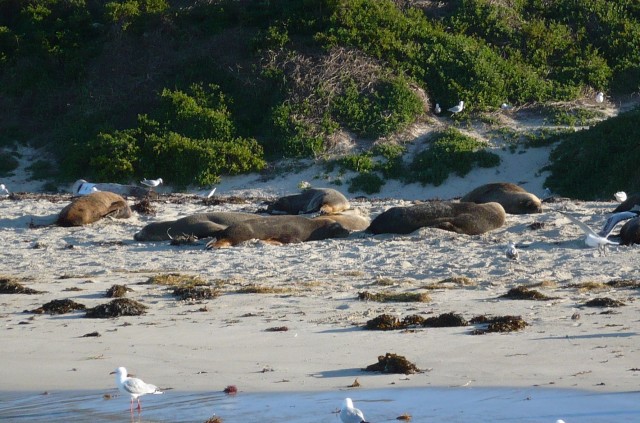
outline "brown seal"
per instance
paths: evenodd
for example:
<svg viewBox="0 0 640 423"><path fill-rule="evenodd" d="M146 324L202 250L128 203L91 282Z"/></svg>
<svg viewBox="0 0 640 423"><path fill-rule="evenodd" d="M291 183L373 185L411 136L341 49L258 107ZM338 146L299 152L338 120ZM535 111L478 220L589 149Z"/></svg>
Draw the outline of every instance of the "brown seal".
<svg viewBox="0 0 640 423"><path fill-rule="evenodd" d="M334 221L342 225L346 229L350 231L362 231L368 228L371 222L369 218L362 215L359 210L353 209L355 210L349 210L339 213L326 214L312 218L315 220L325 219Z"/></svg>
<svg viewBox="0 0 640 423"><path fill-rule="evenodd" d="M75 226L80 226L92 223L100 219L108 216L116 218L129 218L132 214L131 210L125 199L117 194L109 192L100 191L81 197L75 199L60 212L56 223L60 226L68 227Z"/></svg>
<svg viewBox="0 0 640 423"><path fill-rule="evenodd" d="M622 227L620 231L621 245L627 245L640 244L640 217L636 217L631 219L625 223Z"/></svg>
<svg viewBox="0 0 640 423"><path fill-rule="evenodd" d="M337 190L329 188L309 188L298 194L282 197L277 200L268 206L267 212L273 214L298 214L319 212L328 214L341 212L350 208L349 202L345 196Z"/></svg>
<svg viewBox="0 0 640 423"><path fill-rule="evenodd" d="M519 214L542 213L542 201L536 196L528 192L519 186L512 183L491 183L480 186L468 193L459 200L462 202L471 202L481 204L481 203L496 202L502 205L505 211L510 214Z"/></svg>
<svg viewBox="0 0 640 423"><path fill-rule="evenodd" d="M235 212L212 212L210 213L200 213L187 216L176 220L149 223L133 236L136 241L160 241L169 240L176 236L183 235L191 235L200 238L213 237L230 225L261 216L249 213Z"/></svg>
<svg viewBox="0 0 640 423"><path fill-rule="evenodd" d="M211 241L206 245L207 249L233 246L252 239L258 239L274 244L282 244L320 240L331 238L348 237L349 231L333 220L327 219L312 219L302 216L281 215L283 216L265 216L232 225L219 233L217 239Z"/></svg>
<svg viewBox="0 0 640 423"><path fill-rule="evenodd" d="M628 196L628 197L625 201L620 204L614 209L612 213L622 212L625 211L629 211L635 207L636 205L640 205L640 193L635 193Z"/></svg>
<svg viewBox="0 0 640 423"><path fill-rule="evenodd" d="M500 227L504 224L506 216L503 207L497 202L478 204L467 202L444 202L434 201L406 207L392 207L376 217L366 231L374 234L389 233L408 234L422 227L431 227L468 235L477 235Z"/></svg>

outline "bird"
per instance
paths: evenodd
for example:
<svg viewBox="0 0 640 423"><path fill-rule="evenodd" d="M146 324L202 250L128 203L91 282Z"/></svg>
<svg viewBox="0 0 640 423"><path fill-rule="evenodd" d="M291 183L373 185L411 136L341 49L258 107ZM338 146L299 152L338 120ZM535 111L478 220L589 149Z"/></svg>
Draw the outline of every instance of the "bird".
<svg viewBox="0 0 640 423"><path fill-rule="evenodd" d="M614 194L615 200L621 203L627 200L627 196L626 192L622 191L620 191Z"/></svg>
<svg viewBox="0 0 640 423"><path fill-rule="evenodd" d="M452 115L461 112L464 108L464 101L460 101L459 104L448 109L448 111L452 112Z"/></svg>
<svg viewBox="0 0 640 423"><path fill-rule="evenodd" d="M340 418L343 423L367 423L365 419L364 415L362 411L354 407L353 403L351 398L345 398L342 407L340 411Z"/></svg>
<svg viewBox="0 0 640 423"><path fill-rule="evenodd" d="M434 109L435 114L440 114L441 112L441 108L439 104L437 102Z"/></svg>
<svg viewBox="0 0 640 423"><path fill-rule="evenodd" d="M640 210L638 210L638 206L636 206L628 211L614 213L606 220L604 225L598 235L602 237L608 237L618 223L627 220L640 216Z"/></svg>
<svg viewBox="0 0 640 423"><path fill-rule="evenodd" d="M115 379L118 390L124 394L130 395L130 408L133 413L133 401L137 398L137 408L139 412L141 409L140 396L147 394L163 394L157 386L146 383L140 379L129 376L125 367L119 367L109 374L116 374Z"/></svg>
<svg viewBox="0 0 640 423"><path fill-rule="evenodd" d="M598 92L595 97L595 101L598 103L603 103L604 99L604 93L602 92Z"/></svg>
<svg viewBox="0 0 640 423"><path fill-rule="evenodd" d="M519 253L516 247L515 243L511 242L510 241L505 251L505 254L507 258L511 260L518 261L519 259Z"/></svg>
<svg viewBox="0 0 640 423"><path fill-rule="evenodd" d="M163 182L162 178L159 178L155 180L143 179L140 183L151 188L156 187L163 183Z"/></svg>
<svg viewBox="0 0 640 423"><path fill-rule="evenodd" d="M212 197L215 193L217 187L214 187L206 196L207 199Z"/></svg>
<svg viewBox="0 0 640 423"><path fill-rule="evenodd" d="M9 190L8 190L4 184L0 184L0 196L8 197L10 194Z"/></svg>
<svg viewBox="0 0 640 423"><path fill-rule="evenodd" d="M618 243L608 240L607 238L609 234L602 236L595 232L587 225L575 217L563 211L558 211L570 220L581 228L586 235L584 241L587 246L592 247L597 247L599 252L606 255L606 245L619 245Z"/></svg>
<svg viewBox="0 0 640 423"><path fill-rule="evenodd" d="M509 110L513 107L511 106L510 105L506 103L502 103L500 107L501 107L502 110Z"/></svg>

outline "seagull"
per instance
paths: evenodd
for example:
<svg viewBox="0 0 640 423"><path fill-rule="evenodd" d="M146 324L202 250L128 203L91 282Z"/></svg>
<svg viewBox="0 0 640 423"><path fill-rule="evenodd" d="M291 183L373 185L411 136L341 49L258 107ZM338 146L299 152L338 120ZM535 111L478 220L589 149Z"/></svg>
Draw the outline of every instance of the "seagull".
<svg viewBox="0 0 640 423"><path fill-rule="evenodd" d="M604 99L604 93L602 92L598 92L595 97L595 101L598 103L603 103Z"/></svg>
<svg viewBox="0 0 640 423"><path fill-rule="evenodd" d="M116 385L120 392L130 395L131 400L130 405L131 412L133 412L133 402L136 398L138 403L137 409L141 412L141 405L139 397L146 394L164 394L154 385L148 384L137 378L129 377L126 368L122 367L119 367L114 371L109 374L115 374Z"/></svg>
<svg viewBox="0 0 640 423"><path fill-rule="evenodd" d="M598 235L602 237L608 237L618 223L627 220L640 216L640 211L636 205L634 208L628 211L613 213L606 221L603 227Z"/></svg>
<svg viewBox="0 0 640 423"><path fill-rule="evenodd" d="M558 211L561 213L574 223L580 227L586 235L584 241L587 246L592 247L597 247L599 252L606 255L606 245L619 245L618 243L608 240L607 238L609 234L602 236L593 231L590 227L575 217L563 211Z"/></svg>
<svg viewBox="0 0 640 423"><path fill-rule="evenodd" d="M435 114L440 114L441 112L441 108L439 104L437 102L434 109Z"/></svg>
<svg viewBox="0 0 640 423"><path fill-rule="evenodd" d="M365 419L362 411L354 407L351 398L345 398L343 405L340 411L340 418L343 423L367 423Z"/></svg>
<svg viewBox="0 0 640 423"><path fill-rule="evenodd" d="M614 194L615 200L621 203L627 200L627 194L623 191L619 191Z"/></svg>
<svg viewBox="0 0 640 423"><path fill-rule="evenodd" d="M159 179L153 180L143 179L140 183L151 188L156 187L163 183L163 182L162 178L157 178Z"/></svg>
<svg viewBox="0 0 640 423"><path fill-rule="evenodd" d="M9 191L4 184L0 184L0 196L8 197L10 195Z"/></svg>
<svg viewBox="0 0 640 423"><path fill-rule="evenodd" d="M505 254L507 258L511 260L518 261L519 259L519 253L515 245L515 243L511 242L510 242L507 247L505 251Z"/></svg>
<svg viewBox="0 0 640 423"><path fill-rule="evenodd" d="M452 115L461 112L464 108L464 101L460 101L458 105L450 108L449 107L448 111L452 112Z"/></svg>
<svg viewBox="0 0 640 423"><path fill-rule="evenodd" d="M513 107L511 106L510 105L506 103L502 103L500 107L501 107L501 109L505 110L509 110Z"/></svg>
<svg viewBox="0 0 640 423"><path fill-rule="evenodd" d="M215 193L217 187L214 187L206 196L207 199L212 197Z"/></svg>

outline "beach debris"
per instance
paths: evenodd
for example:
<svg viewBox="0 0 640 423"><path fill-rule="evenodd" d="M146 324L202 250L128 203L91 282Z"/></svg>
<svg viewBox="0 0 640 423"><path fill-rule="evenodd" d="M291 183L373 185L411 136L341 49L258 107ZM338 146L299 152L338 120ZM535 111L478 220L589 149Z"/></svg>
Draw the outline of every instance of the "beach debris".
<svg viewBox="0 0 640 423"><path fill-rule="evenodd" d="M280 326L278 327L274 327L266 328L265 331L268 332L285 332L289 330L290 329L286 326Z"/></svg>
<svg viewBox="0 0 640 423"><path fill-rule="evenodd" d="M618 307L625 306L625 303L608 297L599 297L588 301L582 305L584 306L591 307Z"/></svg>
<svg viewBox="0 0 640 423"><path fill-rule="evenodd" d="M485 329L474 329L470 334L478 335L495 332L510 332L524 329L528 324L523 320L521 316L513 316L509 315L501 316L489 317L485 315L481 315L475 317L470 320L470 323L475 324L489 324Z"/></svg>
<svg viewBox="0 0 640 423"><path fill-rule="evenodd" d="M356 378L353 383L347 386L349 388L354 388L361 387L361 384L359 383L358 378Z"/></svg>
<svg viewBox="0 0 640 423"><path fill-rule="evenodd" d="M237 385L229 385L222 391L226 394L233 395L237 394L238 390L236 386Z"/></svg>
<svg viewBox="0 0 640 423"><path fill-rule="evenodd" d="M545 222L534 222L526 226L531 230L539 230L545 228L546 225Z"/></svg>
<svg viewBox="0 0 640 423"><path fill-rule="evenodd" d="M94 331L81 336L82 338L91 337L101 337L100 333L98 331Z"/></svg>
<svg viewBox="0 0 640 423"><path fill-rule="evenodd" d="M392 330L399 329L403 328L398 318L394 316L387 314L382 314L366 322L365 328L371 330Z"/></svg>
<svg viewBox="0 0 640 423"><path fill-rule="evenodd" d="M102 304L92 308L87 309L85 317L90 318L105 318L125 316L136 316L144 314L148 307L136 301L124 298L117 298L106 304Z"/></svg>
<svg viewBox="0 0 640 423"><path fill-rule="evenodd" d="M244 286L235 291L236 293L249 294L289 294L295 291L289 287L276 287L272 286L249 284L251 285Z"/></svg>
<svg viewBox="0 0 640 423"><path fill-rule="evenodd" d="M109 298L118 298L123 297L125 296L127 292L133 292L133 289L130 288L125 285L123 285L113 284L106 292L106 297Z"/></svg>
<svg viewBox="0 0 640 423"><path fill-rule="evenodd" d="M143 215L147 215L156 216L157 210L152 205L151 201L147 198L143 198L132 206L131 209L136 212Z"/></svg>
<svg viewBox="0 0 640 423"><path fill-rule="evenodd" d="M215 415L204 421L204 423L222 423L223 421L221 417Z"/></svg>
<svg viewBox="0 0 640 423"><path fill-rule="evenodd" d="M115 379L117 388L122 394L130 396L130 408L133 413L133 403L137 398L137 407L138 411L141 411L140 397L146 394L163 394L157 386L146 383L140 379L129 376L125 367L119 367L114 371L109 374L116 374Z"/></svg>
<svg viewBox="0 0 640 423"><path fill-rule="evenodd" d="M423 327L453 327L466 326L470 323L460 315L452 312L450 313L444 313L436 317L431 317L424 320Z"/></svg>
<svg viewBox="0 0 640 423"><path fill-rule="evenodd" d="M387 302L427 302L431 301L430 296L426 293L394 293L388 292L372 293L365 291L358 293L358 299L366 301Z"/></svg>
<svg viewBox="0 0 640 423"><path fill-rule="evenodd" d="M220 295L220 291L208 286L179 286L174 288L173 293L174 296L178 297L179 300L197 300L212 299L216 298Z"/></svg>
<svg viewBox="0 0 640 423"><path fill-rule="evenodd" d="M0 294L38 294L43 293L43 291L39 291L26 287L14 279L0 276Z"/></svg>
<svg viewBox="0 0 640 423"><path fill-rule="evenodd" d="M416 365L407 360L404 356L398 355L394 353L386 353L385 355L378 356L378 362L368 366L363 370L383 373L406 374L410 374L421 373L422 371L416 367Z"/></svg>
<svg viewBox="0 0 640 423"><path fill-rule="evenodd" d="M85 310L86 306L69 299L64 299L62 300L53 300L47 303L36 309L29 311L32 313L40 314L47 313L53 315L61 314L65 314L77 310Z"/></svg>
<svg viewBox="0 0 640 423"><path fill-rule="evenodd" d="M507 293L500 296L499 298L504 298L518 300L534 300L543 301L548 300L557 299L557 297L549 297L534 289L531 289L524 286L519 286L510 289Z"/></svg>
<svg viewBox="0 0 640 423"><path fill-rule="evenodd" d="M396 416L396 420L405 421L410 421L412 420L412 416L411 415L407 413L404 413L397 417Z"/></svg>
<svg viewBox="0 0 640 423"><path fill-rule="evenodd" d="M367 423L364 416L363 412L357 408L355 408L351 399L352 398L345 398L341 407L339 415L342 423Z"/></svg>
<svg viewBox="0 0 640 423"><path fill-rule="evenodd" d="M519 251L518 251L514 242L510 242L505 250L505 254L508 260L519 261Z"/></svg>
<svg viewBox="0 0 640 423"><path fill-rule="evenodd" d="M624 280L626 279L618 279L616 280L612 280L608 282L606 282L606 285L616 288L631 288L636 289L640 288L640 280L634 279Z"/></svg>

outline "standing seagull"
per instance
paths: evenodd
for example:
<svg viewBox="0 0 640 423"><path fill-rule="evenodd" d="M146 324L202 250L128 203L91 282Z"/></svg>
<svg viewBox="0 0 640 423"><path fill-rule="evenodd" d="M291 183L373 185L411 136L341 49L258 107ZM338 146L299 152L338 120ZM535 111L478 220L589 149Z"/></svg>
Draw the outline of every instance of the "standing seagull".
<svg viewBox="0 0 640 423"><path fill-rule="evenodd" d="M511 260L518 261L519 259L519 253L515 245L515 243L511 242L510 242L507 247L505 251L505 254L507 258Z"/></svg>
<svg viewBox="0 0 640 423"><path fill-rule="evenodd" d="M441 108L439 104L437 102L434 109L435 114L440 114L441 112Z"/></svg>
<svg viewBox="0 0 640 423"><path fill-rule="evenodd" d="M603 103L604 99L604 93L602 92L598 92L595 97L595 101L598 103Z"/></svg>
<svg viewBox="0 0 640 423"><path fill-rule="evenodd" d="M143 179L140 183L151 188L156 187L163 183L163 182L162 178L157 178L159 179L153 180Z"/></svg>
<svg viewBox="0 0 640 423"><path fill-rule="evenodd" d="M116 385L121 393L130 395L130 408L133 413L133 402L136 398L138 403L137 409L141 412L141 405L139 397L146 394L164 394L154 385L148 384L137 378L129 377L128 376L126 368L122 367L119 367L114 371L109 374L115 374Z"/></svg>
<svg viewBox="0 0 640 423"><path fill-rule="evenodd" d="M364 416L362 411L354 407L353 403L351 398L345 398L343 405L340 411L340 418L343 423L367 423Z"/></svg>
<svg viewBox="0 0 640 423"><path fill-rule="evenodd" d="M460 101L458 105L450 108L449 107L448 111L452 112L452 116L457 113L461 112L464 108L464 101Z"/></svg>
<svg viewBox="0 0 640 423"><path fill-rule="evenodd" d="M8 197L10 195L9 191L4 184L0 184L0 196Z"/></svg>
<svg viewBox="0 0 640 423"><path fill-rule="evenodd" d="M565 212L559 211L566 217L581 228L586 235L584 241L587 246L592 247L597 247L599 252L606 255L606 245L619 245L618 243L611 241L607 239L609 233L603 236L599 235L594 231L586 224L575 217Z"/></svg>

